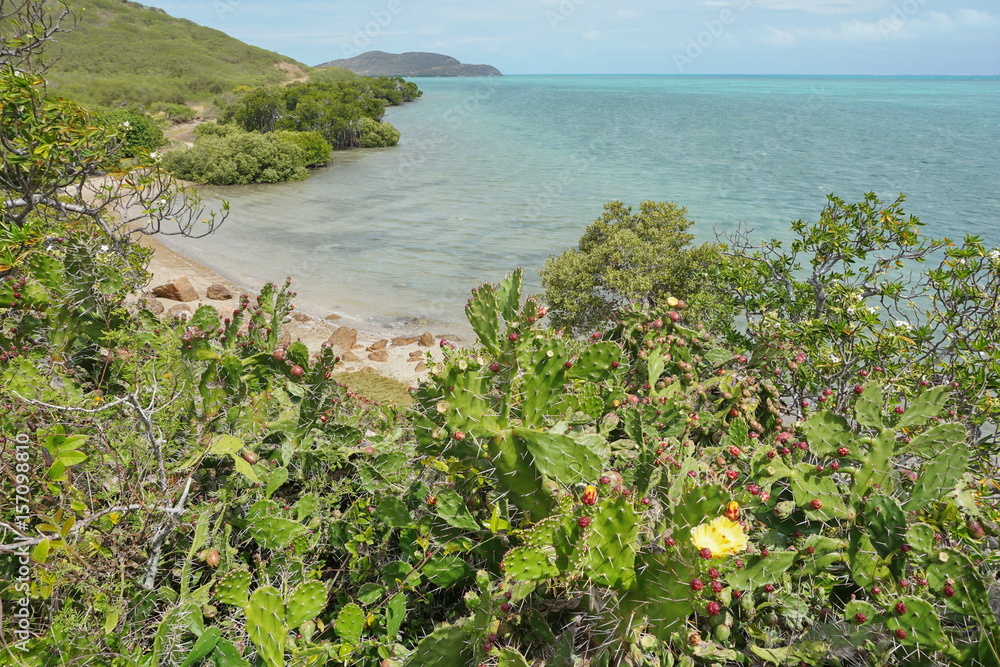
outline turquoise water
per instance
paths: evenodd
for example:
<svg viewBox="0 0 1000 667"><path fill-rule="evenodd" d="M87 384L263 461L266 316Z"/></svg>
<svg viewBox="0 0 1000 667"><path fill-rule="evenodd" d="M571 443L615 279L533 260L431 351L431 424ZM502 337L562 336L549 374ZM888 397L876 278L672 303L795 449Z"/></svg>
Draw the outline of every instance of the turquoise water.
<svg viewBox="0 0 1000 667"><path fill-rule="evenodd" d="M440 330L466 330L462 309L470 289L484 281L496 281L518 265L527 268L529 287L539 290L537 270L549 255L571 247L607 201L673 200L687 207L700 241L747 223L758 237L783 236L791 219L815 219L830 192L854 201L870 190L888 198L906 192L909 212L919 216L933 235L978 234L1000 246L1000 78L675 77L661 76L513 76L498 79L418 79L425 96L417 102L390 110L386 118L403 132L397 148L337 153L333 164L300 183L205 189L205 194L228 198L233 209L229 221L211 238L182 244L185 252L252 286L292 275L301 298L318 310L355 315L375 326L406 328L408 318L424 318Z"/></svg>

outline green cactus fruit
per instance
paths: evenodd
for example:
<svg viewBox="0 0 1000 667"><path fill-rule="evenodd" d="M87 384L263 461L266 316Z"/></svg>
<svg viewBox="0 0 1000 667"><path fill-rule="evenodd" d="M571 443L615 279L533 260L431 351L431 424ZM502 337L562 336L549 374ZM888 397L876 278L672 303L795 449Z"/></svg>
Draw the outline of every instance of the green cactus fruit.
<svg viewBox="0 0 1000 667"><path fill-rule="evenodd" d="M927 390L910 402L903 413L897 425L899 429L907 428L911 429L921 427L932 417L939 414L943 409L949 399L950 389L946 386L938 386Z"/></svg>
<svg viewBox="0 0 1000 667"><path fill-rule="evenodd" d="M247 521L247 529L251 536L260 546L273 550L284 549L296 537L306 532L306 527L297 522L279 517L259 516Z"/></svg>
<svg viewBox="0 0 1000 667"><path fill-rule="evenodd" d="M963 476L969 457L968 443L964 440L954 441L936 453L932 458L925 460L924 466L912 488L910 498L904 506L907 511L920 510L932 501L941 498L957 487Z"/></svg>
<svg viewBox="0 0 1000 667"><path fill-rule="evenodd" d="M465 626L444 624L437 627L433 632L422 639L406 662L406 667L423 667L431 665L438 667L466 667L472 663L475 647L470 629Z"/></svg>
<svg viewBox="0 0 1000 667"><path fill-rule="evenodd" d="M242 608L249 605L249 588L251 581L251 572L244 570L233 570L219 578L215 585L215 591L216 597L220 603L228 604Z"/></svg>
<svg viewBox="0 0 1000 667"><path fill-rule="evenodd" d="M290 627L295 627L306 621L312 620L321 613L326 606L327 600L327 588L319 581L309 581L301 584L292 591L286 602L286 624Z"/></svg>
<svg viewBox="0 0 1000 667"><path fill-rule="evenodd" d="M637 516L631 503L621 497L607 498L600 502L587 535L587 553L585 566L590 577L598 584L618 589L628 589L635 581L635 543L638 535Z"/></svg>
<svg viewBox="0 0 1000 667"><path fill-rule="evenodd" d="M905 611L902 615L896 614L887 614L885 621L886 626L900 643L907 646L919 646L932 652L943 650L949 645L949 641L942 629L937 610L929 603L919 598L909 596L900 600L905 607Z"/></svg>
<svg viewBox="0 0 1000 667"><path fill-rule="evenodd" d="M270 585L256 589L250 599L246 611L246 626L249 637L258 650L259 655L267 667L282 667L284 663L284 649L287 639L288 629L284 621L285 615L285 605L280 593Z"/></svg>
<svg viewBox="0 0 1000 667"><path fill-rule="evenodd" d="M361 607L353 603L349 603L342 608L336 617L335 628L337 633L344 642L354 645L360 644L361 638L365 623L365 615Z"/></svg>
<svg viewBox="0 0 1000 667"><path fill-rule="evenodd" d="M603 464L602 456L594 449L593 444L601 451L607 451L607 446L603 437L595 434L564 435L520 427L512 429L513 437L521 440L533 459L533 463L539 472L565 486L569 486L596 479L600 474Z"/></svg>
<svg viewBox="0 0 1000 667"><path fill-rule="evenodd" d="M559 575L559 569L554 565L549 557L540 548L520 546L512 549L505 555L504 562L506 575L514 580L539 583L547 579Z"/></svg>

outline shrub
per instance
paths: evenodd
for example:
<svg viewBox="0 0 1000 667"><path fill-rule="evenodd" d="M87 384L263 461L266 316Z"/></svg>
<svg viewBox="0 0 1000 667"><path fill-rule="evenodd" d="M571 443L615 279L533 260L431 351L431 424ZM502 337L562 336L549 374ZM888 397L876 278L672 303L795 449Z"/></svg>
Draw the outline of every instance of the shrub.
<svg viewBox="0 0 1000 667"><path fill-rule="evenodd" d="M622 310L632 304L653 305L669 295L688 301L693 313L711 325L720 326L729 319L730 311L709 277L708 270L721 259L720 245L708 243L690 248L694 236L687 231L692 224L686 217L686 210L671 202L642 202L638 213L619 201L605 204L603 216L587 227L576 248L550 258L540 272L545 289L544 298L550 306L553 325L579 334L601 327L614 320Z"/></svg>
<svg viewBox="0 0 1000 667"><path fill-rule="evenodd" d="M267 183L303 179L307 177L305 152L295 144L273 134L220 131L228 134L221 136L211 134L226 126L217 126L197 139L195 146L187 150L164 155L164 166L177 177L200 183L218 185L245 184L257 182Z"/></svg>
<svg viewBox="0 0 1000 667"><path fill-rule="evenodd" d="M282 130L274 134L280 138L297 146L302 149L305 157L306 166L313 167L328 163L332 155L332 148L318 132L301 132Z"/></svg>
<svg viewBox="0 0 1000 667"><path fill-rule="evenodd" d="M153 152L167 143L162 131L157 126L147 115L137 110L124 108L120 109L109 109L98 111L95 116L96 122L116 135L121 143L113 155L118 158L133 158Z"/></svg>
<svg viewBox="0 0 1000 667"><path fill-rule="evenodd" d="M370 148L396 146L400 138L400 132L388 122L380 122L371 118L364 117L360 119L360 128L358 142L362 148Z"/></svg>

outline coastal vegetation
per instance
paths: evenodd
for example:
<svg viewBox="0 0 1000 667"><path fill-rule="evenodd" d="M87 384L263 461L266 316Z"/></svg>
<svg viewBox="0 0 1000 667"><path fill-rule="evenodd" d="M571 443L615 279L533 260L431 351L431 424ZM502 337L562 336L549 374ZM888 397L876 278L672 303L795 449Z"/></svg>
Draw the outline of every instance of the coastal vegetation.
<svg viewBox="0 0 1000 667"><path fill-rule="evenodd" d="M129 125L98 122L83 106L51 96L40 76L24 73L46 42L47 30L5 39L0 54L0 434L0 599L3 603L1 664L24 665L279 667L285 665L591 666L608 665L994 665L1000 663L1000 623L997 616L996 397L1000 387L1000 253L977 240L925 239L899 201L831 199L815 221L792 222L792 242L757 241L741 231L708 247L714 261L678 264L677 292L655 291L666 276L625 288L594 275L590 290L620 292L595 307L594 327L576 338L546 324L557 310L522 294L522 271L474 290L465 308L476 345L452 349L410 396L381 405L337 382L336 352L280 341L295 295L289 284L267 286L226 318L205 306L188 318L160 318L128 297L145 285L148 254L135 243L137 233L208 233L218 221L183 194L148 153L112 160ZM591 234L635 257L631 272L660 269L636 248L664 241L679 255L690 251L683 208L647 202L637 215L621 203L609 204ZM293 128L263 133L224 125L200 130L202 140L280 139ZM712 298L738 314L722 323L687 306L711 287ZM644 243L617 233L619 226L649 227ZM52 17L41 1L19 10ZM579 263L578 273L604 271L600 265Z"/></svg>

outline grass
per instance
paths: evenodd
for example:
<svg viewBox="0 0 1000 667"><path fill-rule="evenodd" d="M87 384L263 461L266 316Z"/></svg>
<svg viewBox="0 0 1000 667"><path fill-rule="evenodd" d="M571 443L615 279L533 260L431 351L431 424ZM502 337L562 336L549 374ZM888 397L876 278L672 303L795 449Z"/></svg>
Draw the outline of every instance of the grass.
<svg viewBox="0 0 1000 667"><path fill-rule="evenodd" d="M348 386L350 390L363 396L377 403L403 408L411 408L415 405L407 385L391 378L386 377L369 368L364 368L358 371L344 372L335 375L336 380Z"/></svg>
<svg viewBox="0 0 1000 667"><path fill-rule="evenodd" d="M125 0L88 0L78 12L81 22L74 31L59 36L54 51L59 57L47 74L52 92L91 105L114 105L122 102L149 106L159 102L186 104L210 101L238 86L274 85L308 78L312 70L307 66L283 55L246 44L219 31L201 26L187 20L172 17L161 10ZM345 71L322 74L328 78L357 76Z"/></svg>

